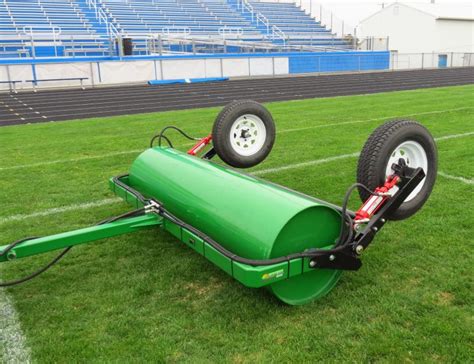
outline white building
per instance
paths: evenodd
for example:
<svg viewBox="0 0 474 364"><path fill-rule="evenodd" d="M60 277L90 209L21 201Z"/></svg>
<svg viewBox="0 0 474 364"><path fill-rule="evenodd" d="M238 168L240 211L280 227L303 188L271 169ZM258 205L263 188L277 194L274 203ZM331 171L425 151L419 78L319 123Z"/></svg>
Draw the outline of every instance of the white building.
<svg viewBox="0 0 474 364"><path fill-rule="evenodd" d="M389 37L389 48L400 53L425 53L474 52L474 16L472 4L460 5L442 4L392 3L361 21L357 29L358 37Z"/></svg>

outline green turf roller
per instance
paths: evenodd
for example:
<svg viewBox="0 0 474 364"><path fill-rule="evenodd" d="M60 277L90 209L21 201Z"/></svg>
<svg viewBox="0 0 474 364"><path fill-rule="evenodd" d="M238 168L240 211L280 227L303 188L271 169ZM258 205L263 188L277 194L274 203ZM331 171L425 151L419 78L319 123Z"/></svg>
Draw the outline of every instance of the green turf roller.
<svg viewBox="0 0 474 364"><path fill-rule="evenodd" d="M252 100L235 100L222 109L217 116L211 133L204 137L192 137L176 126L169 125L153 136L147 149L135 160L127 173L108 179L111 191L132 206L133 210L105 219L92 226L41 237L28 237L0 246L0 263L57 250L62 250L54 259L36 271L18 279L0 282L0 288L18 285L37 277L55 264L74 246L147 229L161 228L196 252L196 260L203 257L248 288L266 288L282 301L292 305L304 304L324 295L334 288L343 270L356 271L362 266L360 257L387 221L407 218L419 210L431 193L436 175L436 145L431 135L421 124L407 120L395 120L382 125L372 133L362 151L357 172L357 183L347 188L341 208L323 201L238 171L232 168L252 168L266 159L275 142L275 126L272 116L265 107ZM171 140L164 134L169 130L196 142L186 153L173 149ZM355 213L347 208L351 194L357 187L363 204ZM228 167L210 160L217 155ZM380 149L379 140L385 140L384 146Z"/></svg>
<svg viewBox="0 0 474 364"><path fill-rule="evenodd" d="M211 237L231 252L248 259L270 259L304 251L306 249L327 247L332 245L338 236L340 227L340 215L333 208L293 191L275 185L206 160L200 159L171 148L156 147L145 151L134 161L129 172L129 184L146 196L160 201L169 212ZM337 282L341 271L329 269L312 269L302 274L268 285L269 290L280 299L289 304L303 304L328 292Z"/></svg>

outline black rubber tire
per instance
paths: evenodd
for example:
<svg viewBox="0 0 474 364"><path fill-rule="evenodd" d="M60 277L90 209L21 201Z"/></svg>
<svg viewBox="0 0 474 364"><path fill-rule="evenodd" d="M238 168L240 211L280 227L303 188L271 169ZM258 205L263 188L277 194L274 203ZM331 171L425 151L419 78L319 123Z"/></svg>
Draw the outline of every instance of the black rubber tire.
<svg viewBox="0 0 474 364"><path fill-rule="evenodd" d="M271 114L263 105L251 100L238 100L230 103L223 108L216 118L213 126L212 135L213 146L217 154L223 161L231 166L239 168L249 168L262 162L267 157L271 150L275 141L275 124ZM266 138L260 150L254 154L249 156L244 156L238 153L232 148L231 141L229 136L231 128L235 121L241 116L247 114L251 114L259 117L262 121L266 129Z"/></svg>
<svg viewBox="0 0 474 364"><path fill-rule="evenodd" d="M396 147L402 143L410 140L418 142L423 148L426 154L428 161L428 169L423 187L419 192L412 200L405 202L395 211L391 215L387 217L392 220L401 220L413 215L424 205L431 193L436 180L438 159L436 144L431 134L424 126L413 120L394 120L386 123L375 129L366 142L360 155L357 170L357 181L372 190L384 183L386 166L391 155ZM370 196L368 192L359 187L359 194L362 201L366 201Z"/></svg>

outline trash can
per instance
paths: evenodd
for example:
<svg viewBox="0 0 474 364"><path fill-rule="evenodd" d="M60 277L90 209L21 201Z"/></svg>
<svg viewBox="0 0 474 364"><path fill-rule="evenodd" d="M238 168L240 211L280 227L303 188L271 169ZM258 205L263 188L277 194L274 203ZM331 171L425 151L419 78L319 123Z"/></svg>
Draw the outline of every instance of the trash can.
<svg viewBox="0 0 474 364"><path fill-rule="evenodd" d="M133 55L133 42L131 38L123 38L122 40L123 48L123 52L124 56L129 56Z"/></svg>

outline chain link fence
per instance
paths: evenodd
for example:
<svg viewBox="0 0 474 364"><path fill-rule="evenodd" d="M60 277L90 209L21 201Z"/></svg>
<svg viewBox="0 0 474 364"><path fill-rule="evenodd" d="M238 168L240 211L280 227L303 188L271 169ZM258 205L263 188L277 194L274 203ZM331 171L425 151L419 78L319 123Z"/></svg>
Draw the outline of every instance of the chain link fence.
<svg viewBox="0 0 474 364"><path fill-rule="evenodd" d="M418 69L446 68L457 67L474 67L474 53L454 52L410 53L400 53L391 51L390 69L395 70Z"/></svg>

